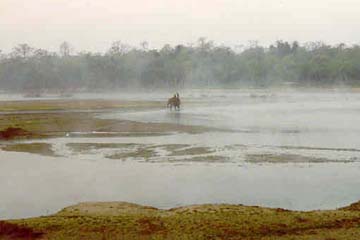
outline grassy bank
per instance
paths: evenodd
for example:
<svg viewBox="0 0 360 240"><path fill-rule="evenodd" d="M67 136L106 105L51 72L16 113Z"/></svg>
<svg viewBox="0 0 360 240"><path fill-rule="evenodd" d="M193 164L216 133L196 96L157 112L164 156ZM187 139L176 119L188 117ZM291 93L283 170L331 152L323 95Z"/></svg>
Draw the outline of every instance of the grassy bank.
<svg viewBox="0 0 360 240"><path fill-rule="evenodd" d="M336 210L303 212L238 205L227 205L223 204L215 205L201 205L182 207L168 210L164 210L127 203L117 202L108 203L84 203L69 207L54 215L43 217L9 221L11 223L36 233L43 239L86 239L90 240L95 239L262 239L266 240L275 239L307 239L311 240L322 239L332 240L337 239L357 239L360 235L360 202L348 207ZM7 238L3 233L2 237Z"/></svg>
<svg viewBox="0 0 360 240"><path fill-rule="evenodd" d="M172 132L177 132L196 133L209 130L208 128L202 127L186 126L177 124L157 123L144 123L121 120L101 119L96 117L97 114L105 110L109 112L116 111L134 111L144 109L160 109L165 107L164 103L153 101L128 101L106 100L35 100L31 101L18 101L0 102L0 130L5 130L10 127L22 129L30 133L25 136L21 136L21 138L39 138L64 136L73 132L82 133L103 132L102 137L116 136L116 134L123 136L161 134Z"/></svg>
<svg viewBox="0 0 360 240"><path fill-rule="evenodd" d="M0 101L0 111L3 112L33 111L50 111L71 110L75 110L79 111L84 110L100 110L121 108L122 109L132 109L147 108L145 109L154 108L164 107L167 105L163 102L157 101L137 101L115 100L91 99L61 99L57 100L47 99L42 100L28 100L6 101Z"/></svg>

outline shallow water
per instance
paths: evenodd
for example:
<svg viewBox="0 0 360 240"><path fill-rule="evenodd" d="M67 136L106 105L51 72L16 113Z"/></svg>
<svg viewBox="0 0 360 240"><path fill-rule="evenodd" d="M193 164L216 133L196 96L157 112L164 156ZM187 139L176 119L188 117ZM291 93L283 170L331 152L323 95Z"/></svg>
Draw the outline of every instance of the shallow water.
<svg viewBox="0 0 360 240"><path fill-rule="evenodd" d="M164 110L133 112L119 112L98 115L100 117L126 119L149 122L167 122L210 126L227 130L210 132L199 134L183 134L177 133L162 136L98 138L90 137L67 137L33 142L46 142L51 143L55 152L63 157L46 157L34 154L10 152L0 152L0 219L37 216L53 213L69 205L84 201L126 201L163 208L169 208L183 205L201 203L228 203L277 207L299 210L328 209L344 206L360 199L360 142L358 137L360 129L360 94L342 92L314 93L299 93L295 92L279 93L255 91L189 91L181 94L184 102L183 109L179 112ZM120 160L108 159L106 156L124 150L107 148L75 153L68 147L67 143L133 143L155 149L157 156L146 159L139 157ZM199 154L205 158L200 161L192 161L190 156L173 157L161 148L165 144L187 144L191 146L209 148L214 152L207 154ZM249 155L253 154L281 156L296 155L325 160L319 163L302 162L270 163L265 162L258 164L247 161ZM220 156L225 161L207 161L206 156ZM161 95L149 96L150 99L166 99Z"/></svg>
<svg viewBox="0 0 360 240"><path fill-rule="evenodd" d="M288 93L256 92L247 93L230 91L210 91L202 94L186 93L183 99L190 102L199 104L183 103L183 109L179 112L171 112L165 109L161 111L155 110L127 113L122 112L105 115L105 117L126 119L138 121L153 122L169 122L182 124L207 126L227 129L239 132L239 137L243 137L245 144L249 140L261 144L284 145L341 148L355 148L360 147L358 136L360 130L360 94L339 92L327 93L300 93L296 92Z"/></svg>
<svg viewBox="0 0 360 240"><path fill-rule="evenodd" d="M360 181L359 174L360 164L318 164L305 166L293 165L259 165L247 164L240 166L235 166L231 164L186 164L182 165L149 163L141 163L129 161L124 162L111 160L94 161L88 161L64 158L56 158L40 157L36 155L15 153L7 153L4 160L2 156L2 165L0 178L1 196L0 207L1 219L37 216L53 213L68 205L84 201L126 201L166 208L197 203L228 203L265 206L304 210L333 208L345 205L360 199L360 192L358 188Z"/></svg>

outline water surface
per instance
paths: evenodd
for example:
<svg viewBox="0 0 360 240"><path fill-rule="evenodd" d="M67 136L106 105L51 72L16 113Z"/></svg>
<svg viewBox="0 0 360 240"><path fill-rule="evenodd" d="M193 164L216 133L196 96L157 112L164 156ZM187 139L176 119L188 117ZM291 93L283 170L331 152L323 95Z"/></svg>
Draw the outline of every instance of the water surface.
<svg viewBox="0 0 360 240"><path fill-rule="evenodd" d="M344 206L360 199L360 143L359 139L360 127L360 94L343 92L302 93L294 92L244 91L190 91L182 93L183 107L179 113L165 109L147 111L127 112L121 111L97 115L98 117L149 122L166 122L214 127L222 130L196 134L174 133L162 136L97 138L83 136L31 141L24 143L39 142L51 143L53 149L59 157L40 156L35 154L0 151L0 219L37 216L53 213L69 205L84 201L126 201L163 208L168 208L191 204L210 203L228 203L277 207L298 210L329 209ZM157 155L146 159L141 157L132 157L124 159L108 159L109 155L129 150L110 148L94 149L84 152L75 152L69 148L68 143L131 143L141 147L154 149ZM211 149L210 153L200 153L201 160L192 161L192 156L171 156L161 145L184 144L195 147ZM270 163L265 161L260 163L252 163L248 157L253 155L278 156L298 156L325 160L318 163L308 162L300 162ZM166 100L167 95L154 94L146 96L151 100ZM208 156L218 156L221 161L207 161Z"/></svg>

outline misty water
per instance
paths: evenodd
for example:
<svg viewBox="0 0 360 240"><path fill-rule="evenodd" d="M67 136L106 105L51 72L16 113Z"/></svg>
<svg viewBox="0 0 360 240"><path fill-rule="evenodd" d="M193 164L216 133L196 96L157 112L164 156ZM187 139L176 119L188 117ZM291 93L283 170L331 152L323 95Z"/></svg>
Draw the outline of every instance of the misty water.
<svg viewBox="0 0 360 240"><path fill-rule="evenodd" d="M171 111L167 109L159 109L135 111L122 111L98 114L99 118L122 119L146 122L167 122L179 124L206 126L218 129L198 134L172 133L168 135L137 137L90 137L73 134L69 137L30 142L44 142L51 143L54 150L60 157L47 157L34 154L11 152L0 152L1 167L0 172L0 219L36 216L53 213L69 205L85 201L127 201L162 208L168 208L191 204L214 203L226 203L277 207L298 210L329 209L344 206L360 199L360 143L359 139L360 127L360 94L343 91L309 92L281 91L193 90L181 93L183 104L181 111ZM95 149L87 152L75 153L69 148L68 143L130 143L153 147L158 154L150 159L132 158L123 160L109 159L105 156L118 151L113 149ZM210 153L202 154L203 159L194 161L191 156L171 157L160 147L167 144L182 144L211 149ZM167 94L111 94L106 97L132 100L160 100L166 102ZM260 162L251 162L251 156L263 156ZM81 98L101 97L90 94L75 96ZM206 161L207 157L217 156L216 161ZM277 158L290 158L283 162L276 163ZM266 161L266 155L276 160L270 162Z"/></svg>

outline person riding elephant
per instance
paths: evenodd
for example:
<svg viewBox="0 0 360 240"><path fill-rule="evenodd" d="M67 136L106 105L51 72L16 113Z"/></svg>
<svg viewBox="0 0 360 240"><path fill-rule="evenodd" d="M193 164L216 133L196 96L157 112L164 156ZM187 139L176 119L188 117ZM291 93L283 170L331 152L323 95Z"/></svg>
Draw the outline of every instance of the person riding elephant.
<svg viewBox="0 0 360 240"><path fill-rule="evenodd" d="M176 110L180 110L180 104L181 104L180 100L179 93L175 93L173 97L169 99L168 100L167 107L171 107L170 108L171 111L173 106L175 109Z"/></svg>

